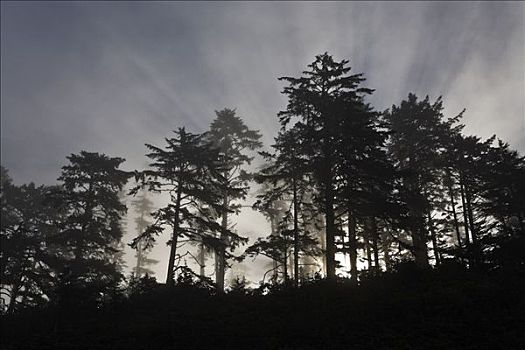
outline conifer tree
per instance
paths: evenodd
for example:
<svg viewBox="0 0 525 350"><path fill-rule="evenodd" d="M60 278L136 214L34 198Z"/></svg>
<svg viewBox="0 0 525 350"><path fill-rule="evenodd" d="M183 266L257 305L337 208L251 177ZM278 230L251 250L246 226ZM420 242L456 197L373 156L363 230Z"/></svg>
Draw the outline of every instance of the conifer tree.
<svg viewBox="0 0 525 350"><path fill-rule="evenodd" d="M276 224L288 233L287 224L291 224L293 252L293 269L294 285L298 287L300 274L299 263L301 251L300 242L310 239L304 225L300 225L301 216L308 221L313 221L313 215L309 215L310 203L304 202L305 196L312 186L310 178L308 160L297 151L300 147L301 140L294 129L279 132L273 147L277 153L260 152L270 164L262 169L257 176L257 181L266 185L267 191L259 195L255 206L268 212L279 201L287 201L291 204L282 211L282 219L272 224ZM287 255L287 250L282 251Z"/></svg>
<svg viewBox="0 0 525 350"><path fill-rule="evenodd" d="M288 77L278 78L288 83L283 92L288 98L288 104L286 109L278 114L282 127L296 129L300 139L302 139L300 153L309 160L312 168L312 174L316 184L317 190L316 200L325 216L326 234L326 271L328 279L333 279L336 275L336 263L335 259L336 247L335 237L340 230L337 226L336 214L337 176L338 160L336 143L340 136L341 125L344 120L351 117L349 111L356 103L360 103L364 95L370 94L373 90L360 87L364 79L361 74L349 75L351 68L347 66L348 60L337 62L327 53L316 56L314 62L308 66L309 70L303 72L300 78Z"/></svg>
<svg viewBox="0 0 525 350"><path fill-rule="evenodd" d="M387 158L385 143L388 132L387 126L381 118L380 114L376 112L361 98L357 96L343 106L346 116L341 122L339 130L339 136L335 142L338 168L336 168L337 180L336 184L337 194L338 212L346 214L346 222L348 229L348 246L340 249L350 254L351 279L357 282L357 225L361 220L363 228L362 234L369 267L372 265L373 254L375 269L379 269L379 250L378 246L379 236L377 219L384 219L389 216L393 204L392 193L393 180L395 176L393 167Z"/></svg>
<svg viewBox="0 0 525 350"><path fill-rule="evenodd" d="M480 194L483 198L484 202L480 209L487 215L491 215L500 223L501 231L518 232L525 236L525 157L520 155L517 151L511 149L509 144L498 139L497 145L488 149L485 159L482 163L485 170L483 174L485 181Z"/></svg>
<svg viewBox="0 0 525 350"><path fill-rule="evenodd" d="M260 140L261 136L259 132L248 128L240 117L236 115L236 110L226 108L220 111L216 111L216 118L212 121L207 138L220 152L223 170L221 181L221 193L223 210L219 213L221 217L221 224L224 232L232 228L229 218L229 213L238 213L241 205L236 201L245 199L249 189L248 183L252 176L246 169L253 159L247 152L256 150L262 146ZM227 262L225 249L231 246L227 236L222 234L219 238L223 244L217 245L215 265L215 273L217 289L220 291L224 291L224 284L225 270L227 266Z"/></svg>
<svg viewBox="0 0 525 350"><path fill-rule="evenodd" d="M265 179L258 174L255 177L255 180L262 185L256 194L257 200L253 205L253 209L259 211L266 217L270 224L270 236L279 236L279 224L282 220L287 209L287 203L283 200L279 200L277 196L272 196L269 194L275 194L278 187L278 185L273 185L271 181L265 181ZM286 267L281 265L282 257L277 257L277 259L272 259L272 282L276 284L279 274L279 269ZM283 271L283 278L285 275Z"/></svg>
<svg viewBox="0 0 525 350"><path fill-rule="evenodd" d="M175 263L177 256L177 245L180 238L187 238L193 241L201 241L214 249L222 249L226 238L232 248L245 241L241 237L216 222L218 214L231 209L224 207L222 192L225 181L224 177L225 169L219 150L208 141L205 134L195 134L188 132L183 128L179 128L175 133L174 137L166 138L167 146L162 148L148 144L145 146L151 151L147 155L153 162L149 165L153 170L146 170L136 175L142 183L132 190L130 194L135 194L143 185L150 191L167 193L170 197L169 204L153 212L153 223L138 237L132 243L133 248L141 241L145 242L145 248L149 248L155 241L157 235L161 234L166 226L171 228L170 251L166 283L172 286L175 282ZM216 234L222 235L224 239L216 238ZM229 189L232 194L236 194L235 190Z"/></svg>
<svg viewBox="0 0 525 350"><path fill-rule="evenodd" d="M145 231L148 226L152 224L151 219L151 214L153 211L153 202L148 197L146 192L142 191L138 198L132 201L131 203L135 211L136 216L134 220L137 234L138 237ZM146 274L150 276L154 275L154 271L147 267L158 263L158 260L148 258L148 255L152 248L151 246L146 248L146 244L140 240L138 240L136 246L136 263L133 269L134 276L139 278Z"/></svg>
<svg viewBox="0 0 525 350"><path fill-rule="evenodd" d="M431 198L431 194L441 177L443 167L440 160L447 146L445 135L455 121L460 118L461 114L453 118L445 119L442 112L443 108L441 97L437 99L434 103L430 103L428 96L423 100L419 101L416 95L410 93L407 100L401 102L400 106L394 106L384 115L390 125L392 133L389 142L389 154L392 158L401 178L398 188L399 193L407 208L404 226L410 233L412 240L411 250L418 266L425 267L429 265L427 242L431 236L433 229L429 220L433 208Z"/></svg>
<svg viewBox="0 0 525 350"><path fill-rule="evenodd" d="M100 292L104 293L113 288L120 280L122 276L119 270L118 262L114 258L123 233L121 225L121 220L126 211L126 206L121 203L119 194L130 177L130 173L120 170L119 166L124 162L124 158L110 157L103 154L82 151L78 154L72 154L67 157L70 163L62 167L62 173L58 180L62 182L61 188L50 195L51 200L59 207L66 212L66 217L60 228L58 239L66 245L62 254L63 268L61 272L61 287L64 298L73 297L79 293L78 289L86 291L88 301L96 301Z"/></svg>
<svg viewBox="0 0 525 350"><path fill-rule="evenodd" d="M46 203L46 195L55 188L48 186L36 186L32 183L19 186L13 184L5 168L1 166L1 189L0 193L1 209L0 232L0 278L2 282L1 293L10 297L5 312L12 313L22 307L41 306L54 297L54 291L56 283L56 275L54 271L57 246L53 243L56 232L56 223L63 219L62 213Z"/></svg>

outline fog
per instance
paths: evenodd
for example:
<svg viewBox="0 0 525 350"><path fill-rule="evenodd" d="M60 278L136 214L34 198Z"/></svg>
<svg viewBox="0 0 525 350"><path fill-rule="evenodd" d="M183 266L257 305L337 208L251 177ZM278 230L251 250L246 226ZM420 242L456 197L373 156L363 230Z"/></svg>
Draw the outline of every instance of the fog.
<svg viewBox="0 0 525 350"><path fill-rule="evenodd" d="M434 99L442 94L447 115L454 116L466 107L465 132L488 138L494 133L523 154L525 149L525 4L520 2L440 3L339 2L335 3L296 2L273 3L211 2L157 2L153 3L83 2L66 3L56 2L2 2L1 31L1 158L16 183L54 184L67 155L84 149L126 158L125 170L142 169L146 163L144 142L161 145L172 130L184 125L192 132L205 132L215 115L214 111L226 107L235 108L248 126L261 131L265 147L269 147L278 129L276 115L286 104L278 76L298 76L317 54L327 51L338 59L349 59L354 72L365 74L367 86L376 90L369 101L380 111L398 103L411 92ZM269 226L261 215L245 208L237 220L238 233L253 238L269 234ZM154 268L160 281L164 281L168 251L164 235L150 257L162 260ZM251 281L258 282L264 272L263 259L246 271ZM135 233L130 216L126 240L130 242ZM128 266L133 267L133 251L128 250ZM245 205L250 205L254 199L249 197Z"/></svg>

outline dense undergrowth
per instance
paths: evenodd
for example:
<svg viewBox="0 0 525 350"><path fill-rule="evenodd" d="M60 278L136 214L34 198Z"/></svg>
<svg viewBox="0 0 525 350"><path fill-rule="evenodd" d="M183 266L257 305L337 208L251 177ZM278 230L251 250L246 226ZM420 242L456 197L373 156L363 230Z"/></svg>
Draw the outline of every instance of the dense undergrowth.
<svg viewBox="0 0 525 350"><path fill-rule="evenodd" d="M303 349L521 349L525 347L525 269L503 269L492 271L468 271L456 265L447 265L434 270L418 271L409 265L395 273L363 277L359 286L353 286L346 280L331 282L320 280L309 282L298 289L266 286L255 290L237 289L227 294L217 295L202 286L182 282L173 289L151 284L135 289L133 294L115 300L98 309L72 304L25 311L16 315L2 317L2 349L9 349Z"/></svg>

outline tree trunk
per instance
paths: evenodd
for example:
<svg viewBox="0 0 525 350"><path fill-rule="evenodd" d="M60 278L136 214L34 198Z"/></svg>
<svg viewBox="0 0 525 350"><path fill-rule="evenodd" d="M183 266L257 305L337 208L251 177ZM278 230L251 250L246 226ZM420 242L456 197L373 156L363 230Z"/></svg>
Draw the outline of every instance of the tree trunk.
<svg viewBox="0 0 525 350"><path fill-rule="evenodd" d="M166 286L173 286L175 282L174 277L175 259L176 255L177 243L178 239L179 219L179 214L181 201L182 189L182 184L179 182L177 190L177 194L176 198L174 218L173 225L173 230L171 243L170 254L168 264L168 268L166 282Z"/></svg>
<svg viewBox="0 0 525 350"><path fill-rule="evenodd" d="M434 257L435 257L436 265L440 265L441 263L441 258L440 254L437 240L432 220L430 210L427 213L428 224L431 235L431 238L433 247Z"/></svg>
<svg viewBox="0 0 525 350"><path fill-rule="evenodd" d="M298 220L298 208L297 187L296 180L294 177L293 182L293 189L294 223L294 279L294 284L297 288L299 284L299 243Z"/></svg>
<svg viewBox="0 0 525 350"><path fill-rule="evenodd" d="M364 245L363 249L365 254L366 254L367 260L367 271L370 271L372 266L372 255L370 245L370 223L368 219L369 218L365 218L365 227L363 233L363 237Z"/></svg>
<svg viewBox="0 0 525 350"><path fill-rule="evenodd" d="M283 263L283 280L285 285L288 284L288 247L286 246L284 250Z"/></svg>
<svg viewBox="0 0 525 350"><path fill-rule="evenodd" d="M374 270L378 273L380 269L379 263L379 259L378 238L377 225L376 218L374 217L370 217L371 222L370 229L371 227L372 247L374 259Z"/></svg>
<svg viewBox="0 0 525 350"><path fill-rule="evenodd" d="M426 243L426 239L422 237L425 232L419 227L412 237L414 246L414 253L416 264L420 267L425 268L429 266L428 259L427 247Z"/></svg>
<svg viewBox="0 0 525 350"><path fill-rule="evenodd" d="M388 272L391 270L391 266L392 264L389 250L390 248L390 242L385 238L387 237L383 237L382 241L381 239L382 248L384 256L385 268L386 272Z"/></svg>
<svg viewBox="0 0 525 350"><path fill-rule="evenodd" d="M139 241L136 248L137 252L137 260L135 270L135 277L140 278L141 276L141 271L143 256L143 252L142 243L143 242ZM141 214L138 225L138 231L139 236L142 232L143 228L143 219L144 213L141 212Z"/></svg>
<svg viewBox="0 0 525 350"><path fill-rule="evenodd" d="M473 213L472 204L472 194L470 191L469 186L465 182L465 197L467 208L468 217L470 224L470 231L472 239L473 247L474 247L473 254L473 260L474 264L479 265L482 261L482 253L481 249L477 244L478 240Z"/></svg>
<svg viewBox="0 0 525 350"><path fill-rule="evenodd" d="M334 199L333 196L332 183L330 180L326 186L325 203L326 229L326 271L328 280L334 280L336 277L335 244L335 216L333 203Z"/></svg>
<svg viewBox="0 0 525 350"><path fill-rule="evenodd" d="M467 207L465 197L465 193L463 181L463 177L460 172L460 191L462 203L462 210L464 222L464 227L466 243L467 247L470 243L469 230L468 216L467 211Z"/></svg>
<svg viewBox="0 0 525 350"><path fill-rule="evenodd" d="M278 276L278 261L274 259L273 262L273 278L274 284L277 280ZM270 217L271 234L272 236L276 235L275 221L275 217L273 213L272 214L271 212Z"/></svg>
<svg viewBox="0 0 525 350"><path fill-rule="evenodd" d="M142 252L142 242L139 241L136 247L137 253L137 260L135 270L135 276L136 278L140 278L141 277L142 257L143 259Z"/></svg>
<svg viewBox="0 0 525 350"><path fill-rule="evenodd" d="M410 196L407 203L408 205L410 221L410 233L412 238L413 254L417 266L421 268L427 268L429 265L428 259L427 236L425 228L425 216L423 207L427 200L425 196L423 195L421 186L418 179L409 178L407 182L407 186L410 192Z"/></svg>
<svg viewBox="0 0 525 350"><path fill-rule="evenodd" d="M201 242L199 246L199 260L200 274L201 278L204 278L205 276L205 247L203 243Z"/></svg>
<svg viewBox="0 0 525 350"><path fill-rule="evenodd" d="M424 217L422 211L419 209L411 208L412 226L411 232L413 249L413 253L415 260L417 266L421 268L425 268L429 266L427 250L426 237L426 233L424 227Z"/></svg>
<svg viewBox="0 0 525 350"><path fill-rule="evenodd" d="M328 89L323 81L321 89L321 106L320 111L325 120L325 124L323 129L322 144L323 167L322 171L323 177L321 180L324 186L324 203L326 226L326 275L328 280L335 280L336 276L336 264L335 255L336 251L335 240L336 228L335 224L333 170L333 156L331 136L335 134L333 122L333 117L327 111L329 101L328 94Z"/></svg>
<svg viewBox="0 0 525 350"><path fill-rule="evenodd" d="M216 287L218 292L220 293L224 292L225 282L225 270L226 264L225 257L226 241L226 236L221 232L220 236L220 240L221 244L218 248L216 254L216 264L215 268L216 280ZM224 230L227 230L228 226L228 213L227 209L229 205L229 201L227 196L224 196L223 201L223 205L224 209L222 215L222 220L221 225Z"/></svg>
<svg viewBox="0 0 525 350"><path fill-rule="evenodd" d="M356 227L356 220L350 208L348 211L348 225L349 245L350 267L351 280L354 284L358 282L357 273L358 275L357 264L357 250Z"/></svg>
<svg viewBox="0 0 525 350"><path fill-rule="evenodd" d="M470 230L472 238L472 242L475 244L477 241L477 234L474 221L471 200L471 194L469 189L467 185L465 184L465 196L467 207L467 211L470 224Z"/></svg>
<svg viewBox="0 0 525 350"><path fill-rule="evenodd" d="M454 198L453 188L451 182L448 187L450 199L450 202L453 214L454 224L458 246L460 248L462 247L461 234L460 236L459 224L455 207L456 206Z"/></svg>

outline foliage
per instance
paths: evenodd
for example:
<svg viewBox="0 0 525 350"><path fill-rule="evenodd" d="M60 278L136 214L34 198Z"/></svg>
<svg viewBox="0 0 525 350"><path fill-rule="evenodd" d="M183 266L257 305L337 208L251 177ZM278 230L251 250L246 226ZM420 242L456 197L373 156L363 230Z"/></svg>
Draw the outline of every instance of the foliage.
<svg viewBox="0 0 525 350"><path fill-rule="evenodd" d="M216 255L215 266L216 284L219 291L224 290L224 278L229 254L225 252L226 248L234 249L236 245L225 232L233 227L229 222L228 213L239 213L241 206L236 200L244 200L247 195L252 174L244 168L252 162L253 157L245 153L262 147L260 140L261 136L259 132L248 128L240 117L236 116L235 110L226 108L220 111L216 111L216 117L211 123L207 138L218 151L222 166L222 176L219 180L223 208L218 214L222 219L221 225L223 230L219 237L221 244L213 246Z"/></svg>
<svg viewBox="0 0 525 350"><path fill-rule="evenodd" d="M132 190L130 194L135 194L139 189L144 187L153 192L166 192L170 197L170 202L165 206L157 210L152 214L154 222L139 236L133 241L132 246L136 247L139 242L145 242L145 248L149 248L155 241L156 236L163 232L165 226L173 229L169 243L171 247L168 265L167 284L174 284L174 278L177 243L180 238L187 238L193 241L202 242L207 246L217 249L225 244L223 239L217 238L217 233L228 240L229 244L232 249L246 240L217 223L216 219L219 213L229 209L224 207L221 189L223 189L225 165L221 158L219 150L206 140L206 135L189 133L184 128L180 128L175 133L174 137L166 139L167 145L164 149L149 144L145 145L151 152L146 155L154 162L149 165L153 168L136 174L140 184Z"/></svg>

